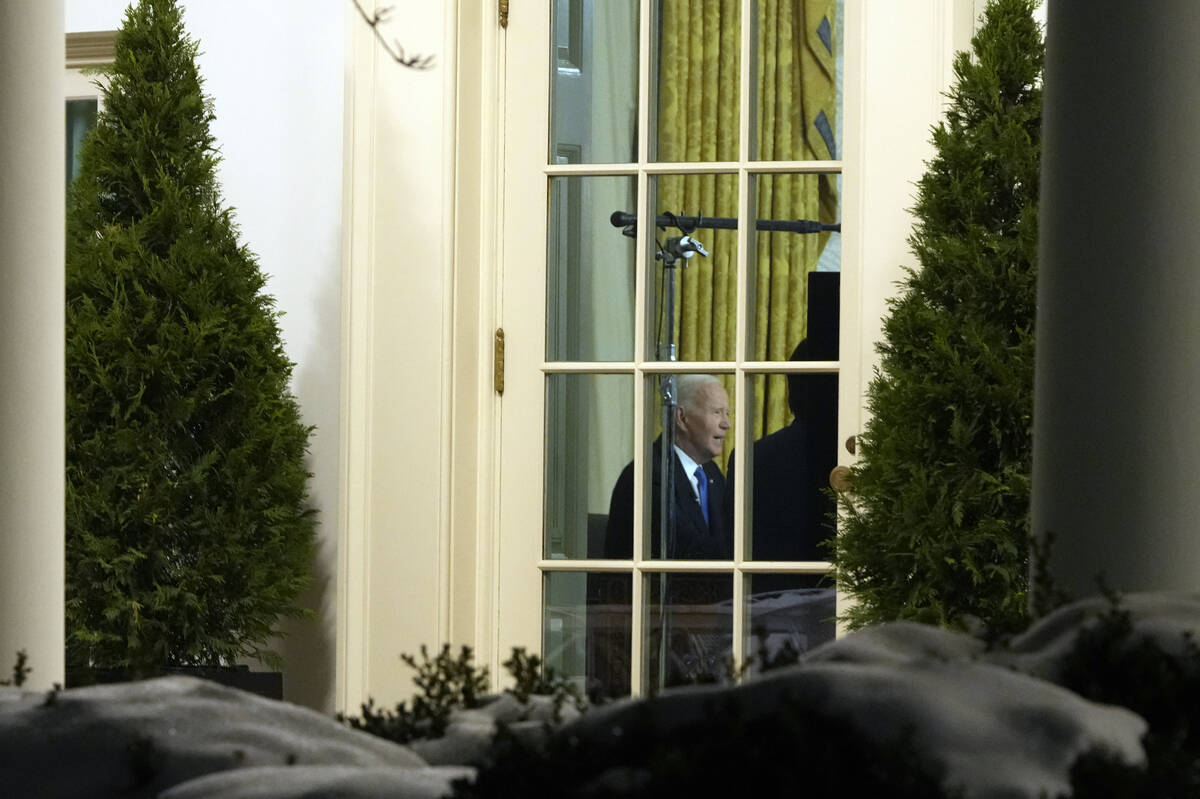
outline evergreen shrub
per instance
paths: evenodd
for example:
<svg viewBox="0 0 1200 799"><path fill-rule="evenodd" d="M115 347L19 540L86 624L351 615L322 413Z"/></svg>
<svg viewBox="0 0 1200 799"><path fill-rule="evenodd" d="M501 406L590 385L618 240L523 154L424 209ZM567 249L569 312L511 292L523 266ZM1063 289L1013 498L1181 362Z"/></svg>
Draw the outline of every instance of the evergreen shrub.
<svg viewBox="0 0 1200 799"><path fill-rule="evenodd" d="M21 687L25 682L28 675L32 670L27 664L28 660L27 654L23 649L17 652L15 663L11 671L12 676L10 680L0 680L0 686L8 686Z"/></svg>
<svg viewBox="0 0 1200 799"><path fill-rule="evenodd" d="M227 665L244 655L279 662L265 647L281 616L300 615L294 600L307 580L313 551L315 518L307 500L306 452L311 428L304 425L289 386L293 365L284 354L275 308L253 254L240 243L231 208L224 204L216 175L219 154L209 127L215 116L196 66L197 44L186 32L175 0L142 0L127 10L107 79L97 126L82 146L80 172L68 193L66 286L67 666L154 671L166 665Z"/></svg>
<svg viewBox="0 0 1200 799"><path fill-rule="evenodd" d="M424 644L420 650L420 662L412 654L401 654L401 660L415 671L413 682L418 690L410 703L401 700L392 710L377 708L372 697L361 705L361 716L354 717L338 714L338 720L356 729L402 744L419 739L438 738L445 735L453 712L478 707L484 700L488 682L488 667L474 665L472 648L463 645L457 656L453 655L449 644L444 644L439 653L431 658ZM561 710L570 702L577 710L584 711L589 706L568 679L558 674L537 655L528 653L523 647L514 647L510 658L501 664L513 679L513 686L507 690L521 703L528 704L533 695L553 697L555 721L561 719Z"/></svg>
<svg viewBox="0 0 1200 799"><path fill-rule="evenodd" d="M852 628L900 618L961 628L978 619L997 634L1018 629L1025 622L1028 578L1034 327L1043 50L1041 29L1032 16L1037 0L992 0L972 44L972 55L958 53L945 119L931 131L936 152L918 186L915 227L909 242L921 267L906 270L899 297L891 302L878 349L882 360L866 395L871 418L858 440L860 459L852 469L853 491L840 499L844 514L832 555L839 587L858 600L845 619Z"/></svg>
<svg viewBox="0 0 1200 799"><path fill-rule="evenodd" d="M352 718L338 713L338 720L356 729L402 744L418 739L442 737L446 732L453 711L477 707L488 687L488 670L486 666L476 667L472 647L462 646L457 656L453 655L449 644L444 644L438 654L431 658L425 644L420 649L421 662L407 652L400 656L402 661L415 671L413 682L420 691L413 698L411 707L403 700L392 710L376 708L373 697L361 706L362 716Z"/></svg>
<svg viewBox="0 0 1200 799"><path fill-rule="evenodd" d="M497 732L491 761L480 768L473 784L463 780L455 785L455 799L485 799L520 796L590 797L643 797L744 795L789 796L799 793L816 797L857 796L896 799L962 799L964 792L956 786L946 786L943 770L920 754L910 737L880 743L861 733L843 718L804 711L795 701L784 701L775 713L747 720L732 701L714 699L704 720L666 736L646 705L638 719L599 745L562 734L552 736L546 749L533 748L502 729Z"/></svg>

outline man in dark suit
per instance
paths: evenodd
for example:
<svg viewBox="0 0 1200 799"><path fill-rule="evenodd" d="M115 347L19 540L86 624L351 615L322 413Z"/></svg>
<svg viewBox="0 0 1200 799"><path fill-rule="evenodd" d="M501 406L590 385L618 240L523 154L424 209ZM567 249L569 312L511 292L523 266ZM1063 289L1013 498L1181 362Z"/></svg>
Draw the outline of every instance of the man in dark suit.
<svg viewBox="0 0 1200 799"><path fill-rule="evenodd" d="M758 440L753 446L754 466L752 478L752 556L754 560L785 561L821 561L829 559L821 544L833 535L834 500L823 490L828 484L828 475L836 464L837 376L833 374L789 374L788 379L788 404L795 418L791 424ZM801 341L790 359L794 361L814 360L813 349L807 341ZM732 526L732 497L726 497L727 525ZM770 580L756 577L755 591L765 590ZM731 455L729 467L731 486L736 461Z"/></svg>
<svg viewBox="0 0 1200 799"><path fill-rule="evenodd" d="M684 559L728 559L732 557L732 535L725 523L725 478L713 459L722 453L724 439L730 428L729 398L720 381L710 375L680 375L677 380L677 406L675 410L675 452L671 462L674 473L673 501L669 509L666 549L666 557ZM623 559L632 557L633 507L634 488L633 467L631 462L623 470L613 489L603 551L605 558ZM652 459L645 465L652 475L650 536L652 557L660 557L660 503L662 438L654 442Z"/></svg>

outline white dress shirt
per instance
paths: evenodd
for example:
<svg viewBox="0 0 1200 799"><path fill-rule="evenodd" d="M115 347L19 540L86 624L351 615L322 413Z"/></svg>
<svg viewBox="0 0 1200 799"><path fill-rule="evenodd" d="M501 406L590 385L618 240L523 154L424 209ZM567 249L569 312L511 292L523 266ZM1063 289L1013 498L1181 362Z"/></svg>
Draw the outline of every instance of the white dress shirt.
<svg viewBox="0 0 1200 799"><path fill-rule="evenodd" d="M699 502L699 489L697 484L696 469L701 465L692 459L690 456L677 446L674 447L676 453L679 458L684 470L688 477L689 481L694 496Z"/></svg>

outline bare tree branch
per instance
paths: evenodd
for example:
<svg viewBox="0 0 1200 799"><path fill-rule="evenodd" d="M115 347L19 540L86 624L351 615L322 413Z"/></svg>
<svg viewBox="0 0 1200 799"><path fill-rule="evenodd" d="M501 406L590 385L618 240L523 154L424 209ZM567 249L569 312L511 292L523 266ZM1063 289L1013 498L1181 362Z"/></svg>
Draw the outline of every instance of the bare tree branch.
<svg viewBox="0 0 1200 799"><path fill-rule="evenodd" d="M405 67L421 70L425 70L433 67L434 55L416 55L408 56L398 41L388 44L380 30L380 24L386 21L393 11L393 7L387 6L379 8L371 15L365 10L358 0L351 0L363 19L372 29L376 38L385 50L396 62Z"/></svg>

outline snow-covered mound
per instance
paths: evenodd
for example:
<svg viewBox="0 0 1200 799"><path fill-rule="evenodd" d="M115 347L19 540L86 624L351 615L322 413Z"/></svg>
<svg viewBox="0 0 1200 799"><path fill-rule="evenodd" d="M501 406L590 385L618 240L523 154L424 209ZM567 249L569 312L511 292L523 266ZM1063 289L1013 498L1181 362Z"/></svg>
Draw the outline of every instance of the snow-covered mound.
<svg viewBox="0 0 1200 799"><path fill-rule="evenodd" d="M570 701L556 705L552 696L532 696L524 703L511 693L505 693L483 697L480 707L452 711L445 735L439 738L413 741L410 748L431 765L475 764L487 761L490 757L493 739L500 725L504 725L509 732L527 746L538 748L544 747L550 731L557 723L575 718L580 713Z"/></svg>
<svg viewBox="0 0 1200 799"><path fill-rule="evenodd" d="M580 752L597 747L648 721L655 737L682 736L703 728L723 699L731 700L739 716L747 721L784 712L847 720L864 737L883 744L905 740L944 777L943 786L965 788L966 796L981 799L1053 796L1070 790L1070 768L1080 754L1095 748L1105 748L1130 765L1140 765L1146 759L1139 740L1147 728L1144 720L1126 709L1092 703L1064 689L1010 669L964 658L906 656L903 651L887 649L885 642L896 632L878 628L865 634L872 640L842 647L842 653L864 656L856 660L842 658L816 659L774 672L736 689L681 689L644 702L630 701L589 712L558 733L578 740Z"/></svg>
<svg viewBox="0 0 1200 799"><path fill-rule="evenodd" d="M225 771L190 781L162 793L160 799L328 799L333 796L339 799L438 799L451 793L453 780L473 777L474 769L463 767L438 767L416 768L328 766L270 766Z"/></svg>
<svg viewBox="0 0 1200 799"><path fill-rule="evenodd" d="M1081 631L1094 628L1114 609L1112 601L1101 596L1074 602L1059 608L1036 622L1026 631L1013 639L1006 648L989 655L989 659L1050 681L1059 681L1064 663L1071 653ZM1177 657L1185 655L1187 647L1194 647L1200 640L1200 595L1167 593L1131 593L1120 596L1118 609L1127 614L1131 626L1127 646L1137 646L1146 640L1153 641L1164 653Z"/></svg>
<svg viewBox="0 0 1200 799"><path fill-rule="evenodd" d="M831 662L847 662L900 665L929 660L947 661L969 659L982 654L985 648L983 642L966 634L934 626L900 621L863 629L814 649L803 656L804 663Z"/></svg>
<svg viewBox="0 0 1200 799"><path fill-rule="evenodd" d="M755 751L763 742L750 731L764 729L824 736L837 724L838 748L851 759L835 763L813 762L802 746L781 750L787 774L848 768L857 750L887 752L897 744L946 788L962 787L966 799L1019 799L1069 794L1071 767L1083 753L1102 750L1126 765L1144 765L1146 721L1128 709L1091 702L1057 684L1081 634L1118 618L1129 621L1122 645L1133 647L1150 638L1168 657L1194 657L1200 628L1200 595L1135 594L1121 597L1118 617L1109 599L1088 599L1059 609L1007 644L991 650L969 635L913 623L894 623L863 630L808 652L797 666L772 671L740 686L674 689L650 700L625 700L580 714L543 696L524 704L508 693L486 698L482 707L452 713L447 736L405 747L353 730L315 712L183 676L42 694L0 687L0 794L68 799L115 796L175 799L296 799L322 796L429 798L448 795L456 778L493 777L506 772L489 768L499 752L492 739L502 725L531 756L528 766L542 769L546 751L569 753L555 774L554 791L606 787L615 796L642 796L658 763L643 754L652 749L686 754L703 735L721 768L738 769L738 751Z"/></svg>
<svg viewBox="0 0 1200 799"><path fill-rule="evenodd" d="M4 795L53 799L95 799L99 797L153 797L167 788L209 773L253 766L315 765L425 767L424 761L408 749L346 727L321 714L291 704L269 700L199 679L173 676L140 682L71 689L53 695L24 693L17 700L0 703L0 774L4 774Z"/></svg>

